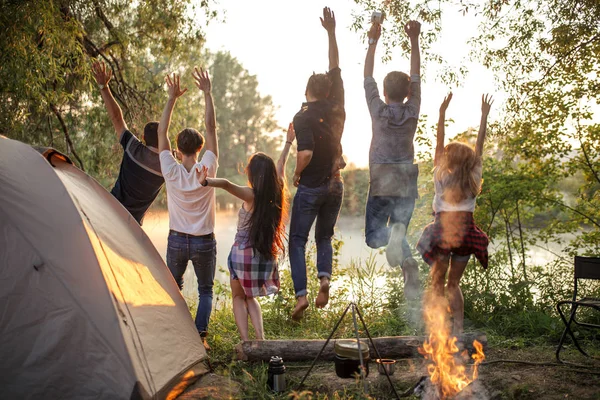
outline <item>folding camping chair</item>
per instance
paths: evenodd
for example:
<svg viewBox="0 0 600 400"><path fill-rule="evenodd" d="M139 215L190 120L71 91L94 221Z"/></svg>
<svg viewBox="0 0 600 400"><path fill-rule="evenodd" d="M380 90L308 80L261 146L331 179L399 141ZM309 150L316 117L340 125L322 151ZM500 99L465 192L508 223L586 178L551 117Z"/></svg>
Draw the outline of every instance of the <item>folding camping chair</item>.
<svg viewBox="0 0 600 400"><path fill-rule="evenodd" d="M574 263L574 286L573 299L558 302L556 306L560 316L565 325L565 329L561 337L556 353L557 361L562 362L559 355L568 332L579 352L588 357L589 356L580 346L576 338L571 329L571 324L574 323L583 327L600 329L600 325L576 321L576 313L579 308L585 307L594 309L600 312L600 298L585 297L577 300L578 279L600 280L600 258L596 257L582 257L576 256ZM571 309L568 321L566 315L560 307L567 304L571 305Z"/></svg>

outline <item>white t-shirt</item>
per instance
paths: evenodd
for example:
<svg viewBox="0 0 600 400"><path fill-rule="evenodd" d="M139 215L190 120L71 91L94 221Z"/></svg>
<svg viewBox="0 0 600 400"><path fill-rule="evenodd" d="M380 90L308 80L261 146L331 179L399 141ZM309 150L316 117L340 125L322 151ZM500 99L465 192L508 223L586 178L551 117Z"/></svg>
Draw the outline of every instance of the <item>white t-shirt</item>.
<svg viewBox="0 0 600 400"><path fill-rule="evenodd" d="M435 193L433 203L433 212L449 212L457 211L474 212L476 204L476 197L472 197L465 199L459 203L453 204L446 201L442 198L444 190L443 185L439 180L435 179L435 170L434 173L434 181ZM475 177L480 180L482 176L482 165L475 166Z"/></svg>
<svg viewBox="0 0 600 400"><path fill-rule="evenodd" d="M197 167L207 166L208 170L208 177L215 177L218 166L217 156L207 149L201 160L188 172L183 165L177 162L169 150L163 150L160 154L161 169L165 182L167 193L169 221L169 229L196 236L213 233L216 216L214 187L203 187L199 181Z"/></svg>

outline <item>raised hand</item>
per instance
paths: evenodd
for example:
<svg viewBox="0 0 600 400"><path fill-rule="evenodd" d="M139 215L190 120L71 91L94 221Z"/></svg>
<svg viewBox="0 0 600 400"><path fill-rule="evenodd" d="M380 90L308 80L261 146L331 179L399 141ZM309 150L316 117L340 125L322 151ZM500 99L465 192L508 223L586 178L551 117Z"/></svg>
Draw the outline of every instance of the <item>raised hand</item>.
<svg viewBox="0 0 600 400"><path fill-rule="evenodd" d="M106 86L110 80L112 76L112 70L107 71L105 63L98 61L94 61L92 65L92 72L96 81L98 85L102 86Z"/></svg>
<svg viewBox="0 0 600 400"><path fill-rule="evenodd" d="M192 73L196 85L199 89L205 93L210 93L211 89L211 83L210 79L208 75L208 71L203 70L203 67L198 70L197 66Z"/></svg>
<svg viewBox="0 0 600 400"><path fill-rule="evenodd" d="M322 25L327 31L329 33L333 33L335 30L336 23L335 19L335 15L333 11L328 7L324 7L323 10L323 18L320 18Z"/></svg>
<svg viewBox="0 0 600 400"><path fill-rule="evenodd" d="M165 80L167 84L167 89L170 99L176 99L183 95L187 90L188 88L181 90L180 85L180 78L178 74L173 73L172 78L168 75L166 76Z"/></svg>
<svg viewBox="0 0 600 400"><path fill-rule="evenodd" d="M487 116L489 114L493 100L492 95L486 94L482 96L482 114L483 114Z"/></svg>
<svg viewBox="0 0 600 400"><path fill-rule="evenodd" d="M290 123L288 128L287 133L286 141L291 142L293 142L294 141L296 136L295 131L293 124L294 123Z"/></svg>
<svg viewBox="0 0 600 400"><path fill-rule="evenodd" d="M453 95L451 91L444 99L441 105L440 106L440 110L439 108L440 113L445 113L448 107Z"/></svg>
<svg viewBox="0 0 600 400"><path fill-rule="evenodd" d="M200 167L196 167L197 173L198 171L198 176L199 182L202 186L206 186L207 183L206 180L208 174L208 170L206 166L202 166L200 169Z"/></svg>
<svg viewBox="0 0 600 400"><path fill-rule="evenodd" d="M421 24L417 21L411 20L404 27L404 29L406 33L409 37L410 39L414 39L419 37L420 33Z"/></svg>
<svg viewBox="0 0 600 400"><path fill-rule="evenodd" d="M374 41L378 41L381 35L381 24L377 23L373 23L370 29L367 34L367 35L369 39L373 39Z"/></svg>

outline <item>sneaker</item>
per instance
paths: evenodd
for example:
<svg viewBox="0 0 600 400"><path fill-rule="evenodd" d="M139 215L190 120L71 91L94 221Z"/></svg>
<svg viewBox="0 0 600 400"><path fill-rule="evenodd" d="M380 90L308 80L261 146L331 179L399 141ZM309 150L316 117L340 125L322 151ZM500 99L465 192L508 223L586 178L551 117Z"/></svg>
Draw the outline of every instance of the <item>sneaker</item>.
<svg viewBox="0 0 600 400"><path fill-rule="evenodd" d="M402 264L402 268L404 279L404 293L407 300L415 300L418 296L420 287L418 266L417 261L411 257L407 257Z"/></svg>
<svg viewBox="0 0 600 400"><path fill-rule="evenodd" d="M406 227L403 223L398 223L393 225L391 229L390 238L388 244L386 248L386 258L389 265L393 267L397 267L401 266L403 258L402 242L406 234Z"/></svg>

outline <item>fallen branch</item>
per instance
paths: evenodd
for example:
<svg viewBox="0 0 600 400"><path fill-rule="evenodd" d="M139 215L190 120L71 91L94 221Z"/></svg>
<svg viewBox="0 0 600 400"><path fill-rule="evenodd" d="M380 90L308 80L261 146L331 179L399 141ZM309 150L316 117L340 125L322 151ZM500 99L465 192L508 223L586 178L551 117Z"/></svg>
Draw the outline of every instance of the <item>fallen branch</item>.
<svg viewBox="0 0 600 400"><path fill-rule="evenodd" d="M62 128L68 147L70 151L78 162L82 171L85 171L84 166L82 161L75 150L74 146L69 134L68 129L61 114L54 104L50 104L50 108L57 118Z"/></svg>
<svg viewBox="0 0 600 400"><path fill-rule="evenodd" d="M273 355L281 356L285 361L304 361L313 360L325 343L325 340L291 340L244 341L238 344L235 349L238 360L251 361L269 361ZM382 337L372 338L382 358L394 359L420 357L418 350L426 338L414 336L397 336L393 337ZM464 335L461 339L467 349L473 351L472 340L478 340L487 349L487 336L482 333L472 333ZM320 357L321 360L333 360L335 356L334 351L335 340L331 340ZM376 357L374 348L370 348L370 356L373 361Z"/></svg>

